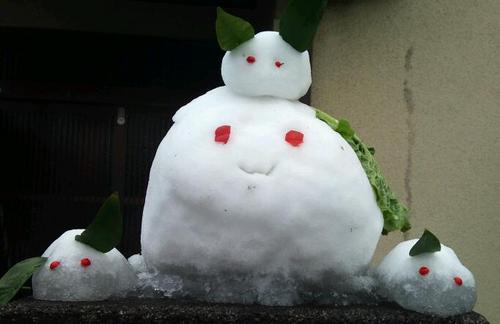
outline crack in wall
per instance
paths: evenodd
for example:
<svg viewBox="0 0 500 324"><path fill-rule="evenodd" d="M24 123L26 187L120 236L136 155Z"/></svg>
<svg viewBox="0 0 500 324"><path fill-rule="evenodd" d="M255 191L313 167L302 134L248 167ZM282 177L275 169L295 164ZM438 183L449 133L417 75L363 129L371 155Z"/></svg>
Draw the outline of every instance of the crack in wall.
<svg viewBox="0 0 500 324"><path fill-rule="evenodd" d="M413 117L415 109L415 103L409 79L411 75L412 65L412 60L414 52L414 47L410 46L406 51L404 63L405 77L403 84L403 95L407 111L408 111L406 122L408 131L407 136L408 145L407 158L407 162L404 181L405 189L407 196L407 203L409 211L410 222L415 214L412 209L413 205L413 195L411 183L413 160L413 149L415 141L415 124L412 117ZM403 234L406 241L409 239L409 232Z"/></svg>
<svg viewBox="0 0 500 324"><path fill-rule="evenodd" d="M407 50L405 56L405 64L404 66L405 70L407 73L411 71L412 67L412 61L411 61L413 56L413 52L414 52L413 46L410 46Z"/></svg>

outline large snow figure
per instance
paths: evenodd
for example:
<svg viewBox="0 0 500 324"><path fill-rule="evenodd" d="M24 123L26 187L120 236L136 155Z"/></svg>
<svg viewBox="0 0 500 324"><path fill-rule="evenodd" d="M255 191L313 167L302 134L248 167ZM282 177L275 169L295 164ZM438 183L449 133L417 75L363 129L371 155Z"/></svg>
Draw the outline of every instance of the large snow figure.
<svg viewBox="0 0 500 324"><path fill-rule="evenodd" d="M173 118L174 124L160 144L151 169L143 215L141 242L144 261L150 272L193 278L193 273L218 277L236 273L243 278L259 276L291 278L296 282L305 281L316 283L327 274L335 274L337 280L329 280L327 289L336 289L346 283L339 279L363 273L370 261L384 226L384 220L379 206L372 181L386 184L375 174L368 178L357 152L351 148L358 139L354 136L351 144L327 122L318 119L316 110L297 101L308 89L312 81L308 51L296 49L285 40L286 32L264 32L254 35L250 25L219 9L217 25L219 43L227 52L222 61L222 75L226 86L215 89L197 98L179 110ZM235 301L233 293L223 292L218 301ZM234 27L226 36L221 30L226 23ZM198 285L207 284L207 277L199 280ZM360 143L363 154L371 154ZM234 37L239 27L241 37ZM361 159L372 164L372 159Z"/></svg>
<svg viewBox="0 0 500 324"><path fill-rule="evenodd" d="M332 269L343 272L356 272L364 268L371 259L383 226L383 220L370 185L357 156L341 136L315 117L315 111L304 104L272 97L249 97L236 94L226 87L221 87L201 96L182 108L174 117L174 124L160 145L152 166L143 217L142 250L147 265L161 271L171 266L193 266L202 270L280 271L297 271L304 275L317 276L318 272Z"/></svg>

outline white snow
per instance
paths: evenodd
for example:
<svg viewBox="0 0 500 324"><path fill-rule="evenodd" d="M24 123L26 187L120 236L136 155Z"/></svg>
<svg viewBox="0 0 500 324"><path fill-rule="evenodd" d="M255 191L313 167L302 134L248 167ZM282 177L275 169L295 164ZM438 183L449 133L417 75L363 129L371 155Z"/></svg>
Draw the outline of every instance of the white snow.
<svg viewBox="0 0 500 324"><path fill-rule="evenodd" d="M73 301L80 301L103 300L113 296L122 296L135 287L136 279L133 269L120 252L116 249L103 253L75 240L74 237L82 232L82 229L68 230L49 246L42 256L48 258L45 265L32 276L34 298L44 300ZM82 259L89 259L90 265L82 266ZM51 269L51 265L55 262L59 262L59 265Z"/></svg>
<svg viewBox="0 0 500 324"><path fill-rule="evenodd" d="M278 32L259 32L255 37L239 46L235 49L226 53L223 59L221 71L224 82L232 91L249 96L271 96L288 99L298 99L306 94L311 84L311 71L308 52L299 52L281 38ZM250 55L256 60L250 63L246 60Z"/></svg>
<svg viewBox="0 0 500 324"><path fill-rule="evenodd" d="M375 283L372 277L365 275L360 275L340 277L336 274L326 274L315 280L307 280L282 274L257 274L253 275L234 272L229 272L218 274L209 274L197 272L192 272L188 270L179 275L150 271L138 273L139 279L138 289L136 293L138 297L155 298L167 297L174 298L187 298L211 302L271 305L276 306L286 306L300 304L341 304L345 305L354 303L375 304L380 301L375 294Z"/></svg>
<svg viewBox="0 0 500 324"><path fill-rule="evenodd" d="M144 258L139 254L134 254L128 258L128 261L131 266L135 271L137 273L146 272L147 270L146 263L145 265Z"/></svg>
<svg viewBox="0 0 500 324"><path fill-rule="evenodd" d="M418 239L403 242L397 245L383 260L376 271L382 293L388 298L396 302L403 307L414 311L442 316L448 316L465 313L471 311L476 301L475 281L471 272L461 264L454 251L445 245L441 245L441 251L433 253L427 253L412 257L408 253ZM421 267L425 267L429 270L428 274L422 275L419 271ZM462 285L457 284L454 278L460 278Z"/></svg>
<svg viewBox="0 0 500 324"><path fill-rule="evenodd" d="M315 116L314 110L300 102L270 97L251 97L239 95L221 86L194 100L176 113L173 125L159 147L152 165L144 210L141 236L142 254L150 275L180 276L182 294L191 294L218 301L256 301L268 304L286 304L302 302L312 296L342 294L353 289L348 282L367 268L381 233L383 220L367 177L356 155L343 138ZM303 133L303 144L293 147L284 138L291 129ZM215 141L215 130L224 124L231 127L227 144Z"/></svg>

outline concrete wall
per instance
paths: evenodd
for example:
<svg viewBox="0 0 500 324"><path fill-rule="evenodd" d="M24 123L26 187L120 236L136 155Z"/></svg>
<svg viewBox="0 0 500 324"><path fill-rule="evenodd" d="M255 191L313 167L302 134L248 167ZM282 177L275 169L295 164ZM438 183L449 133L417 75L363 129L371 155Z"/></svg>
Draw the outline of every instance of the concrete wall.
<svg viewBox="0 0 500 324"><path fill-rule="evenodd" d="M413 228L407 235L392 234L382 239L375 259L377 263L401 238L418 238L425 226L436 233L443 243L453 248L467 267L475 274L479 298L475 310L482 313L493 323L500 323L500 59L500 1L448 0L366 0L329 5L315 40L313 56L313 75L312 104L337 116L348 119L364 140L377 149L376 156L394 189L410 205Z"/></svg>

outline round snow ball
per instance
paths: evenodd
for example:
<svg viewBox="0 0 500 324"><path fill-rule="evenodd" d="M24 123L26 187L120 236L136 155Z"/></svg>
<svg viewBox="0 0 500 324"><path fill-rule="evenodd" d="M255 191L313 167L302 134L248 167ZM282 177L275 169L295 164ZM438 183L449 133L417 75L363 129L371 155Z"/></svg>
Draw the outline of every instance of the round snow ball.
<svg viewBox="0 0 500 324"><path fill-rule="evenodd" d="M324 271L352 274L363 270L368 266L381 233L383 220L370 183L355 153L341 136L317 118L313 109L299 102L272 97L250 97L236 94L224 86L201 96L179 110L174 117L174 124L158 148L151 170L144 209L141 235L142 253L147 266L162 272L183 267L219 273L269 273L274 272L291 273L315 279Z"/></svg>
<svg viewBox="0 0 500 324"><path fill-rule="evenodd" d="M441 245L441 250L433 253L425 253L412 257L408 253L417 241L416 239L400 243L386 256L378 267L376 271L380 284L382 294L389 299L397 303L404 308L422 313L444 316L449 316L466 313L472 310L476 300L475 280L472 274L459 260L454 251L445 245Z"/></svg>
<svg viewBox="0 0 500 324"><path fill-rule="evenodd" d="M133 269L121 253L116 248L104 254L87 245L75 240L75 236L82 233L82 229L67 231L49 246L42 256L47 258L47 262L32 277L34 299L61 301L86 301L103 300L113 296L122 296L135 287L136 277Z"/></svg>
<svg viewBox="0 0 500 324"><path fill-rule="evenodd" d="M271 96L294 100L298 99L306 94L311 84L311 70L308 51L299 52L281 38L278 32L262 32L233 50L226 53L222 61L221 71L224 82L233 92L248 96Z"/></svg>

